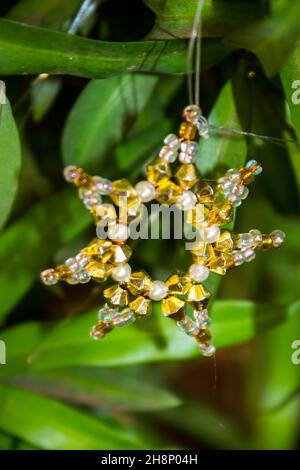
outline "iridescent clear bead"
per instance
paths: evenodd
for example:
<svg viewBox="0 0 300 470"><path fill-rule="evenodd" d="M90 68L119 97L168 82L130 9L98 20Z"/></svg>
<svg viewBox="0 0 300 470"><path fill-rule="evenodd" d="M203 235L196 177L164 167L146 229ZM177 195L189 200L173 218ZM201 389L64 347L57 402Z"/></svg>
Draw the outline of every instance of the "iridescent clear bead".
<svg viewBox="0 0 300 470"><path fill-rule="evenodd" d="M65 264L69 267L71 271L77 271L80 267L76 259L77 258L70 257L72 258L68 258L65 262Z"/></svg>
<svg viewBox="0 0 300 470"><path fill-rule="evenodd" d="M79 282L82 284L88 283L91 279L90 274L86 271L81 271L79 274Z"/></svg>
<svg viewBox="0 0 300 470"><path fill-rule="evenodd" d="M93 182L95 187L100 194L105 195L111 192L112 188L112 184L110 180L99 176L94 176L93 178Z"/></svg>
<svg viewBox="0 0 300 470"><path fill-rule="evenodd" d="M248 247L253 245L253 236L249 233L242 233L240 234L239 235L238 242L238 246L241 248Z"/></svg>
<svg viewBox="0 0 300 470"><path fill-rule="evenodd" d="M79 267L82 268L86 267L89 263L90 262L90 258L88 254L82 252L78 254L75 259Z"/></svg>
<svg viewBox="0 0 300 470"><path fill-rule="evenodd" d="M201 117L202 113L200 108L196 105L189 105L184 109L183 114L186 120L193 123L197 122L197 120Z"/></svg>
<svg viewBox="0 0 300 470"><path fill-rule="evenodd" d="M58 273L53 269L46 269L48 270L44 270L41 274L41 279L44 284L50 286L57 284L59 277Z"/></svg>
<svg viewBox="0 0 300 470"><path fill-rule="evenodd" d="M235 252L233 254L234 265L236 266L239 266L243 264L244 263L244 259L243 254L239 251Z"/></svg>
<svg viewBox="0 0 300 470"><path fill-rule="evenodd" d="M207 309L206 309L199 311L195 310L194 313L194 317L198 328L207 328L211 325L211 321L209 318Z"/></svg>
<svg viewBox="0 0 300 470"><path fill-rule="evenodd" d="M262 242L263 239L262 234L259 230L255 229L251 229L249 233L251 236L253 240L253 243L256 245Z"/></svg>
<svg viewBox="0 0 300 470"><path fill-rule="evenodd" d="M243 251L243 257L246 262L249 262L255 259L256 255L254 251L250 248Z"/></svg>
<svg viewBox="0 0 300 470"><path fill-rule="evenodd" d="M283 243L285 240L286 236L284 232L280 230L273 230L270 235L272 239L273 245L275 247L280 247Z"/></svg>
<svg viewBox="0 0 300 470"><path fill-rule="evenodd" d="M176 150L170 148L170 147L166 145L162 147L159 153L159 157L163 160L171 163L176 161L177 155L177 151L174 151Z"/></svg>
<svg viewBox="0 0 300 470"><path fill-rule="evenodd" d="M209 345L205 344L200 344L199 346L200 350L205 357L210 357L214 355L216 351L216 349L214 345L210 343Z"/></svg>
<svg viewBox="0 0 300 470"><path fill-rule="evenodd" d="M169 147L173 150L176 151L179 149L180 143L179 138L174 134L169 134L164 140L164 144Z"/></svg>
<svg viewBox="0 0 300 470"><path fill-rule="evenodd" d="M133 312L129 310L126 312L121 312L114 316L113 321L113 325L117 327L122 327L129 324L134 322L135 320L135 316Z"/></svg>
<svg viewBox="0 0 300 470"><path fill-rule="evenodd" d="M107 304L106 304L101 308L99 309L98 314L98 318L99 320L107 322L111 320L112 316L116 314L117 312L117 310L111 307Z"/></svg>
<svg viewBox="0 0 300 470"><path fill-rule="evenodd" d="M69 182L74 182L80 175L79 168L75 166L66 166L68 167L64 168L63 173L65 180Z"/></svg>
<svg viewBox="0 0 300 470"><path fill-rule="evenodd" d="M178 327L185 333L188 335L194 336L195 335L199 332L199 329L195 322L193 322L190 318L186 318L178 322L177 320L177 323Z"/></svg>

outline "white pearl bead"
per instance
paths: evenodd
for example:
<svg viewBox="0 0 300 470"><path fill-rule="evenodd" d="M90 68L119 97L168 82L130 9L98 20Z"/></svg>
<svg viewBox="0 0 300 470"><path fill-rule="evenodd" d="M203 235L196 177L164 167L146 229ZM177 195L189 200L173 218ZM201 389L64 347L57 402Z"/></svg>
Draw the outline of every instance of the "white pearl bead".
<svg viewBox="0 0 300 470"><path fill-rule="evenodd" d="M157 301L162 300L167 295L168 291L168 289L164 282L160 281L153 281L149 289L149 296L151 300Z"/></svg>
<svg viewBox="0 0 300 470"><path fill-rule="evenodd" d="M198 263L195 263L191 265L189 269L189 273L193 280L197 282L202 282L207 279L207 278L209 275L209 269L206 267Z"/></svg>
<svg viewBox="0 0 300 470"><path fill-rule="evenodd" d="M129 264L125 263L118 266L113 269L111 274L113 279L118 282L124 282L128 280L131 274L131 268Z"/></svg>
<svg viewBox="0 0 300 470"><path fill-rule="evenodd" d="M197 201L197 198L195 194L191 191L183 191L182 193L177 200L177 204L180 209L184 211L191 209L194 207Z"/></svg>
<svg viewBox="0 0 300 470"><path fill-rule="evenodd" d="M124 241L128 238L129 234L128 228L127 225L123 224L112 224L114 225L110 225L108 229L108 234L110 239L116 241Z"/></svg>
<svg viewBox="0 0 300 470"><path fill-rule="evenodd" d="M155 196L156 192L155 193L155 188L150 182L146 181L140 181L140 182L136 184L135 188L142 201L143 202L147 202L152 200Z"/></svg>
<svg viewBox="0 0 300 470"><path fill-rule="evenodd" d="M203 240L209 243L213 243L219 239L220 235L220 230L218 226L217 225L213 225L209 227L205 229L204 228L203 239Z"/></svg>

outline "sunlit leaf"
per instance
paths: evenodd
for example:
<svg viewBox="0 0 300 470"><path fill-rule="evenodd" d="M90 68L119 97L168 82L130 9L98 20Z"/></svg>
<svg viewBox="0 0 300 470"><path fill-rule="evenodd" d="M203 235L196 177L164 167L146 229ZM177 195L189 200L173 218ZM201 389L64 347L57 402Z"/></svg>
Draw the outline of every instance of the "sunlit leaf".
<svg viewBox="0 0 300 470"><path fill-rule="evenodd" d="M1 402L0 421L0 428L6 432L41 448L46 449L82 450L87 449L120 449L141 448L140 443L126 435L126 430L122 431L114 429L103 423L98 419L94 418L56 401L30 392L0 385L0 398Z"/></svg>
<svg viewBox="0 0 300 470"><path fill-rule="evenodd" d="M5 95L5 92L0 81L0 202L0 227L4 224L9 214L17 192L21 163L21 151L18 133L8 100Z"/></svg>

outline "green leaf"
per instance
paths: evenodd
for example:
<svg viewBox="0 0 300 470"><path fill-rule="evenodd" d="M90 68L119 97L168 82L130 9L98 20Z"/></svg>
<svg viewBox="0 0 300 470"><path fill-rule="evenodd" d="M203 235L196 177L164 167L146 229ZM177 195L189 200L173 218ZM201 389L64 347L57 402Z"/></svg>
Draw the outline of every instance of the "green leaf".
<svg viewBox="0 0 300 470"><path fill-rule="evenodd" d="M258 18L261 8L260 2L254 0L238 1L223 1L205 0L203 6L202 17L204 37L223 37L228 33L240 27L249 25L253 21ZM152 9L156 16L156 22L154 27L148 36L152 39L157 39L190 38L198 3L198 0L144 0L147 6Z"/></svg>
<svg viewBox="0 0 300 470"><path fill-rule="evenodd" d="M21 151L18 133L8 100L5 95L5 91L0 90L0 199L1 203L0 208L0 228L3 226L9 214L16 195L19 180L21 164Z"/></svg>
<svg viewBox="0 0 300 470"><path fill-rule="evenodd" d="M0 428L6 432L43 449L58 450L69 450L134 449L141 448L141 444L136 440L128 437L125 431L116 430L101 421L51 399L26 391L0 385L0 392L1 409L0 416Z"/></svg>
<svg viewBox="0 0 300 470"><path fill-rule="evenodd" d="M177 406L181 401L173 394L160 386L149 383L144 379L132 377L127 369L101 369L94 367L77 367L73 368L66 368L14 377L10 380L4 383L30 390L61 400L80 406L86 406L95 408L116 409L120 411L152 411L164 409Z"/></svg>
<svg viewBox="0 0 300 470"><path fill-rule="evenodd" d="M9 11L6 17L11 20L27 23L33 25L47 27L52 29L65 30L68 26L83 0L51 0L51 2L42 2L39 0L21 0Z"/></svg>
<svg viewBox="0 0 300 470"><path fill-rule="evenodd" d="M1 301L0 318L2 318L12 309L31 286L34 280L38 278L40 271L46 267L51 257L59 247L71 240L87 226L90 220L89 214L83 207L76 194L72 193L68 190L59 192L45 201L36 204L22 217L9 227L0 235L0 291Z"/></svg>
<svg viewBox="0 0 300 470"><path fill-rule="evenodd" d="M178 431L183 432L194 440L204 442L214 449L222 449L239 450L247 448L246 437L243 433L230 417L224 415L210 406L194 401L188 397L184 402L182 406L175 409L160 413L160 417L174 429Z"/></svg>
<svg viewBox="0 0 300 470"><path fill-rule="evenodd" d="M69 34L31 26L7 20L0 19L0 75L53 73L68 74L92 78L103 78L125 72L180 73L186 72L186 42L181 40L171 41L146 41L118 43L88 39ZM222 45L219 40L211 40L203 43L203 69L221 61L232 49ZM22 58L18 51L22 50Z"/></svg>
<svg viewBox="0 0 300 470"><path fill-rule="evenodd" d="M210 130L209 139L201 139L199 148L198 157L196 161L197 166L202 175L212 174L212 172L219 175L223 173L230 167L238 168L243 165L246 159L247 149L244 137L218 133ZM220 127L239 129L240 128L234 101L231 82L227 82L223 87L216 101L208 118L208 122L212 125Z"/></svg>
<svg viewBox="0 0 300 470"><path fill-rule="evenodd" d="M299 1L294 1L278 11L273 17L262 20L248 27L244 27L227 35L225 39L225 43L233 47L237 47L247 49L257 55L261 62L268 76L270 77L276 74L285 62L293 50L300 35L299 20Z"/></svg>
<svg viewBox="0 0 300 470"><path fill-rule="evenodd" d="M149 99L157 82L157 77L127 74L120 77L114 77L103 80L93 80L86 86L73 107L67 120L63 135L62 148L65 163L82 166L86 169L93 169L98 168L103 158L109 154L117 143L121 141L125 130L130 127Z"/></svg>
<svg viewBox="0 0 300 470"><path fill-rule="evenodd" d="M144 320L136 325L114 330L105 340L99 342L91 340L89 336L89 331L96 318L96 311L91 312L74 318L67 318L56 323L48 324L34 322L16 326L2 333L1 337L7 345L7 366L0 369L0 375L12 375L26 371L31 372L54 368L78 365L92 365L111 366L168 360L175 360L193 357L199 357L199 351L193 339L183 334L173 322L159 315ZM283 307L261 305L245 301L215 301L212 307L213 326L212 330L215 344L219 348L241 343L247 341L284 320L287 314ZM293 311L288 312L292 315Z"/></svg>
<svg viewBox="0 0 300 470"><path fill-rule="evenodd" d="M57 77L48 77L44 79L39 79L33 82L30 89L31 93L32 111L34 121L38 122L43 118L49 109L56 98L62 86L62 81Z"/></svg>

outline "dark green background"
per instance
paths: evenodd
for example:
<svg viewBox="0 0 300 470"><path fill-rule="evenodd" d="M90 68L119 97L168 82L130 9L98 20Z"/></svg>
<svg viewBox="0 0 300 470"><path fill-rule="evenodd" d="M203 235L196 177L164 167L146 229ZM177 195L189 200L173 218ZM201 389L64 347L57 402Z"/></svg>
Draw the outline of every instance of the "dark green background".
<svg viewBox="0 0 300 470"><path fill-rule="evenodd" d="M70 32L80 6L80 0L7 0L0 3L0 77L5 82L10 103L0 106L0 337L7 346L7 365L0 365L0 449L129 449L170 448L231 449L291 449L299 447L299 406L300 366L291 364L292 342L300 338L300 226L299 213L300 155L297 139L300 134L300 105L292 102L294 80L300 80L300 0L205 0L203 15L203 46L201 102L204 113L214 125L237 128L293 141L278 145L258 139L215 135L201 143L197 163L203 176L217 177L230 167L240 166L251 157L261 162L265 170L252 186L250 196L237 213L235 230L243 232L255 227L267 232L280 227L288 236L281 250L259 254L254 262L231 271L221 282L209 281L215 295L211 310L214 336L218 350L215 359L201 358L192 340L178 332L176 327L156 311L153 317L114 332L102 342L93 342L87 335L101 301L98 285L44 287L39 281L39 271L64 259L82 247L95 233L89 216L80 203L74 188L68 188L61 175L65 164L78 164L111 180L123 176L135 181L143 174L144 165L157 152L166 133L177 130L186 101L186 52L197 0L94 1L89 15L80 19L75 35ZM147 241L137 245L132 266L146 268L153 277L163 278L175 267L184 267L188 261L181 243ZM42 73L50 73L47 79L36 78Z"/></svg>

